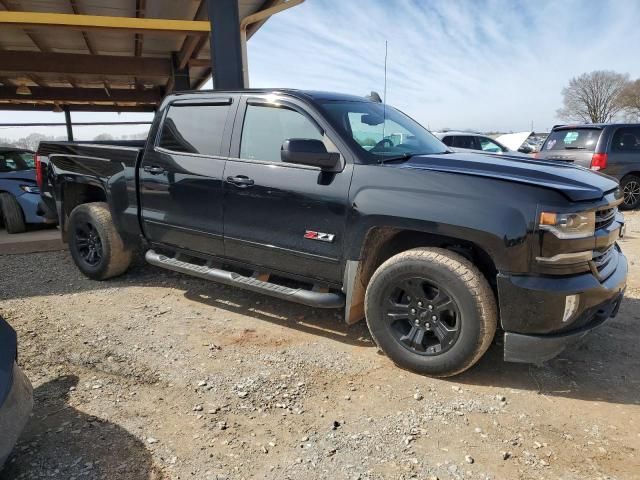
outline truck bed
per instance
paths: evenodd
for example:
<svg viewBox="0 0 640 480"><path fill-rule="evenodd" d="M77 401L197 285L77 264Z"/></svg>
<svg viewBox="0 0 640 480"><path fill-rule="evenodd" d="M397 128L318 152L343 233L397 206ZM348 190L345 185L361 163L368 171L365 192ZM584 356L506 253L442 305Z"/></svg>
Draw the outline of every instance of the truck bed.
<svg viewBox="0 0 640 480"><path fill-rule="evenodd" d="M43 199L64 196L63 191L68 195L77 190L74 185L92 185L99 186L101 191L106 193L106 198L93 201L104 201L109 204L114 222L125 231L135 236L141 232L137 216L138 208L136 177L137 160L144 150L145 141L132 140L134 141L84 142L40 142L37 154L43 165L44 174L49 181L45 181L42 187ZM61 225L64 229L65 216L71 212L59 212L58 216Z"/></svg>

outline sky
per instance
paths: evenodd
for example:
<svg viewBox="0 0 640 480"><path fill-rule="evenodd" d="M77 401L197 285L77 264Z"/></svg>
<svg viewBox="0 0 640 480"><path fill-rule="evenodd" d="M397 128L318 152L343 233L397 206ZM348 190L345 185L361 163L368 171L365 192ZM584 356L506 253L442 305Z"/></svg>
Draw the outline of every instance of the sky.
<svg viewBox="0 0 640 480"><path fill-rule="evenodd" d="M402 110L433 131L446 128L504 132L528 130L532 124L535 131L546 131L560 120L555 115L562 102L561 91L571 77L590 71L604 69L627 73L633 78L640 78L640 57L637 49L640 44L640 0L620 0L504 1L498 0L306 0L303 4L272 17L248 42L250 87L284 87L333 91L364 95L374 90L383 95L385 40L388 46L387 65L387 103ZM75 113L73 121L150 119L150 115ZM139 127L86 127L76 129L77 136L89 139L104 131L115 135L130 134ZM62 114L21 112L4 121L63 121ZM25 136L30 130L23 129L0 129L0 137ZM53 135L65 134L62 128L41 132Z"/></svg>

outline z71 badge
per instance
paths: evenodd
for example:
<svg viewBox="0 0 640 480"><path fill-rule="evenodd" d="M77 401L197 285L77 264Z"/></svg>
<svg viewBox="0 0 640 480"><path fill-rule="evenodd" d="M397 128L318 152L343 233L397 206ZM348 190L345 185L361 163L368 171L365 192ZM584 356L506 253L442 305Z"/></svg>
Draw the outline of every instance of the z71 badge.
<svg viewBox="0 0 640 480"><path fill-rule="evenodd" d="M332 243L334 241L335 235L333 234L313 231L306 230L303 238L314 240Z"/></svg>

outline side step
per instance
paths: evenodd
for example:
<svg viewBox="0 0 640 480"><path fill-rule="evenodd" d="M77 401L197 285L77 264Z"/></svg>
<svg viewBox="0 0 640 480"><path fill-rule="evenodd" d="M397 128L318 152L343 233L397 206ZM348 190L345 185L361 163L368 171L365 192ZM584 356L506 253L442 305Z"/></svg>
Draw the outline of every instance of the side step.
<svg viewBox="0 0 640 480"><path fill-rule="evenodd" d="M153 250L148 250L145 255L145 259L150 264L178 272L210 280L287 300L318 308L342 308L345 303L344 295L338 293L314 291L300 288L290 288L220 269L197 265L172 258L157 253Z"/></svg>

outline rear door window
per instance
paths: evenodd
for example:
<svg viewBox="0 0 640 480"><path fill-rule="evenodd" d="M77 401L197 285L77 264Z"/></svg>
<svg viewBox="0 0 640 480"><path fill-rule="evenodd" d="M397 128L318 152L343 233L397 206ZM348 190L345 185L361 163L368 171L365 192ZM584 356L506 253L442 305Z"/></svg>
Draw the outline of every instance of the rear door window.
<svg viewBox="0 0 640 480"><path fill-rule="evenodd" d="M476 149L476 150L480 149L478 145L474 136L460 135L462 136L455 136L453 142L453 146L457 148L470 149Z"/></svg>
<svg viewBox="0 0 640 480"><path fill-rule="evenodd" d="M618 129L614 135L612 143L612 150L620 152L640 152L640 127L624 127Z"/></svg>
<svg viewBox="0 0 640 480"><path fill-rule="evenodd" d="M549 135L543 147L542 151L577 150L594 151L601 134L603 130L594 128L577 128L575 129L564 129L552 131Z"/></svg>
<svg viewBox="0 0 640 480"><path fill-rule="evenodd" d="M222 139L228 112L230 107L229 103L210 105L171 105L164 120L158 146L174 152L209 155L215 156L220 154Z"/></svg>

